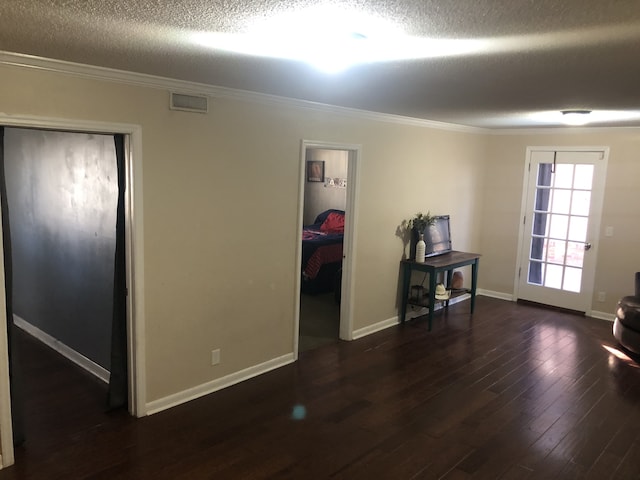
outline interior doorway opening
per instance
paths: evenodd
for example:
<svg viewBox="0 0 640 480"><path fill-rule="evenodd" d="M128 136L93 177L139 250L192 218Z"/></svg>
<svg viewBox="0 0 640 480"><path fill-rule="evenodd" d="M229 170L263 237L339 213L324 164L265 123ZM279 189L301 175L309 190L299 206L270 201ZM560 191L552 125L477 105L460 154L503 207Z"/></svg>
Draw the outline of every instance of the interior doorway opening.
<svg viewBox="0 0 640 480"><path fill-rule="evenodd" d="M295 354L336 342L340 339L349 340L353 339L351 287L353 267L357 187L357 168L360 152L360 146L314 142L303 142L302 155L299 221L301 234L299 246L298 261L297 304L295 338Z"/></svg>
<svg viewBox="0 0 640 480"><path fill-rule="evenodd" d="M74 122L66 120L24 118L0 116L0 123L5 129L38 131L44 133L77 134L88 138L103 136L108 138L111 146L115 143L118 161L115 175L108 174L105 180L116 192L117 200L111 212L112 217L122 218L119 234L111 233L119 239L120 263L116 260L116 265L121 265L121 285L123 294L118 296L120 304L127 308L119 309L122 313L123 347L120 361L124 364L124 386L121 405L125 407L128 413L135 416L143 416L145 412L144 392L138 385L144 385L144 377L139 374L144 371L143 358L144 349L143 324L133 320L143 320L142 312L136 305L143 300L136 293L134 277L134 263L136 267L136 276L140 276L142 269L142 256L135 258L132 247L134 238L138 241L142 240L142 229L134 226L132 221L134 205L134 184L138 185L141 180L140 162L139 127L133 125L105 124L94 122ZM15 462L15 453L13 445L14 429L13 409L14 398L9 396L9 345L7 336L9 323L13 326L13 313L0 315L0 327L3 333L0 337L0 379L3 384L3 392L0 399L0 432L2 443L1 467L7 467ZM105 361L105 354L104 350L95 354L95 361L81 348L69 349L81 354L74 358L66 357L73 362L85 368L83 375L103 385L106 390L105 371L107 376L114 366L113 356ZM91 192L83 191L82 185L68 183L60 190L66 190L66 200L69 205L85 200L91 206ZM116 310L114 265L110 274L109 290L106 302ZM73 166L68 154L66 160L66 174L82 175L87 166L81 164ZM10 281L5 272L0 283L3 299L8 300ZM47 241L56 236L53 225L43 226L40 221L41 232ZM99 367L95 371L78 361L78 358L90 359L93 365ZM109 409L106 394L98 408L102 414ZM21 337L20 341L24 341L25 329L30 333L27 337L32 338L34 332L23 328L18 333ZM43 256L53 257L61 253L49 250L41 252ZM141 202L137 201L137 221L142 219ZM0 257L5 257L2 270L7 268L6 244ZM63 343L74 344L76 329L72 325L71 340ZM87 301L88 292L76 292L82 301ZM110 257L112 267L116 256L112 252L102 258ZM71 265L63 258L60 264L72 270ZM24 315L31 321L35 316L33 311ZM37 195L37 189L30 185L33 195ZM89 208L87 216L97 214ZM59 345L56 339L59 335L49 335ZM46 180L49 172L45 171L42 178ZM10 235L10 227L2 234ZM99 165L93 160L95 168L99 171ZM35 329L44 332L48 327ZM111 363L107 368L103 368L105 363ZM45 308L45 316L52 317L47 313ZM134 170L137 177L134 182ZM27 242L34 239L27 237ZM70 275L78 272L70 271ZM57 278L54 273L53 282ZM93 173L99 175L105 172ZM33 220L30 217L26 223ZM29 282L27 281L27 295ZM61 354L66 352L58 350ZM69 363L65 358L64 362Z"/></svg>
<svg viewBox="0 0 640 480"><path fill-rule="evenodd" d="M15 325L50 346L105 382L109 382L114 286L114 259L117 236L125 233L116 229L118 194L117 154L113 135L77 133L37 129L4 128L4 171L6 187L6 232L9 236L12 272L11 287L13 321Z"/></svg>

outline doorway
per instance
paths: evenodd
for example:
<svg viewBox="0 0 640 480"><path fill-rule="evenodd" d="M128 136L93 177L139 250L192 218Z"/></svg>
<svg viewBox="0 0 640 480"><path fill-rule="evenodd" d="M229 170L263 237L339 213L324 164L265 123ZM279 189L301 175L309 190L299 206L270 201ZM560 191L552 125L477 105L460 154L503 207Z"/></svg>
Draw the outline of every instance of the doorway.
<svg viewBox="0 0 640 480"><path fill-rule="evenodd" d="M4 127L4 169L8 218L11 243L12 285L11 298L14 324L34 336L106 382L109 380L113 302L114 256L116 241L116 217L118 197L117 155L113 135Z"/></svg>
<svg viewBox="0 0 640 480"><path fill-rule="evenodd" d="M361 147L354 145L336 144L302 141L299 212L299 238L296 267L296 298L294 354L338 341L338 339L349 340L353 339L351 287L354 258L353 250L355 229L357 187L358 183L357 170Z"/></svg>
<svg viewBox="0 0 640 480"><path fill-rule="evenodd" d="M137 242L142 240L141 226L134 226L132 221L135 204L136 220L141 220L142 208L138 186L141 182L140 128L132 125L110 124L87 122L76 123L68 120L21 118L0 115L0 125L4 125L8 128L18 128L58 132L82 132L86 134L108 135L113 143L114 134L120 134L120 149L123 168L119 169L122 173L122 202L118 205L123 205L124 231L122 238L124 244L122 262L129 294L122 298L126 304L126 322L122 324L127 333L123 354L127 359L128 395L124 393L124 402L131 415L141 416L145 414L144 390L138 387L144 384L144 376L140 374L144 369L142 352L144 352L143 319L139 305L142 299L135 289L142 271L142 255L134 255L133 248L134 238ZM0 379L3 385L0 401L0 433L2 441L2 468L14 464L13 435L9 394L7 328L7 320L4 308L0 316L0 328L4 334L0 336ZM5 300L7 293L4 274L0 283L1 296ZM79 200L79 192L72 189L67 192L69 199Z"/></svg>
<svg viewBox="0 0 640 480"><path fill-rule="evenodd" d="M517 275L517 298L530 301L585 313L589 313L591 309L599 233L608 155L607 148L589 149L542 149L530 148L527 153L528 167L526 173L523 203L523 230Z"/></svg>

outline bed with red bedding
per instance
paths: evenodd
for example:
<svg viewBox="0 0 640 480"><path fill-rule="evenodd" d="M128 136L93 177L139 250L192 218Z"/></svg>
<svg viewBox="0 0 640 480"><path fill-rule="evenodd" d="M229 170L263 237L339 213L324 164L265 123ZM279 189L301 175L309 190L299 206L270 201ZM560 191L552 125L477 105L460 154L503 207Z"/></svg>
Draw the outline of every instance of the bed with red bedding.
<svg viewBox="0 0 640 480"><path fill-rule="evenodd" d="M302 292L307 293L321 293L333 291L339 287L339 276L342 264L344 231L344 210L329 209L319 214L312 225L304 226L302 236Z"/></svg>

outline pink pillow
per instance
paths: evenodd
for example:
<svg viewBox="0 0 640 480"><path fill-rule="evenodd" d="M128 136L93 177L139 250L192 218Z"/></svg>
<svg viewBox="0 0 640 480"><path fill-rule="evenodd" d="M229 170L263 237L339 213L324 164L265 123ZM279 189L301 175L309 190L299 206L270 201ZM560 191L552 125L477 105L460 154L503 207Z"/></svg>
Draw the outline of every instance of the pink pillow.
<svg viewBox="0 0 640 480"><path fill-rule="evenodd" d="M321 231L327 233L344 233L344 215L335 212L331 212L327 217L323 223L320 228Z"/></svg>

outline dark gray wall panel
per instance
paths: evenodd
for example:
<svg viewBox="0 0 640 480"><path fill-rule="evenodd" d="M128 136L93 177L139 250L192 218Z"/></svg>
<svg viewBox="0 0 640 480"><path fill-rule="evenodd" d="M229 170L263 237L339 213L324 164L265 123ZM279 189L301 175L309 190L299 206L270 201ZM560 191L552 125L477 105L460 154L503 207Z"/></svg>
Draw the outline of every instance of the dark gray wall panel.
<svg viewBox="0 0 640 480"><path fill-rule="evenodd" d="M5 132L5 162L14 269L14 313L105 368L109 369L117 195L117 177L113 136L8 128Z"/></svg>

